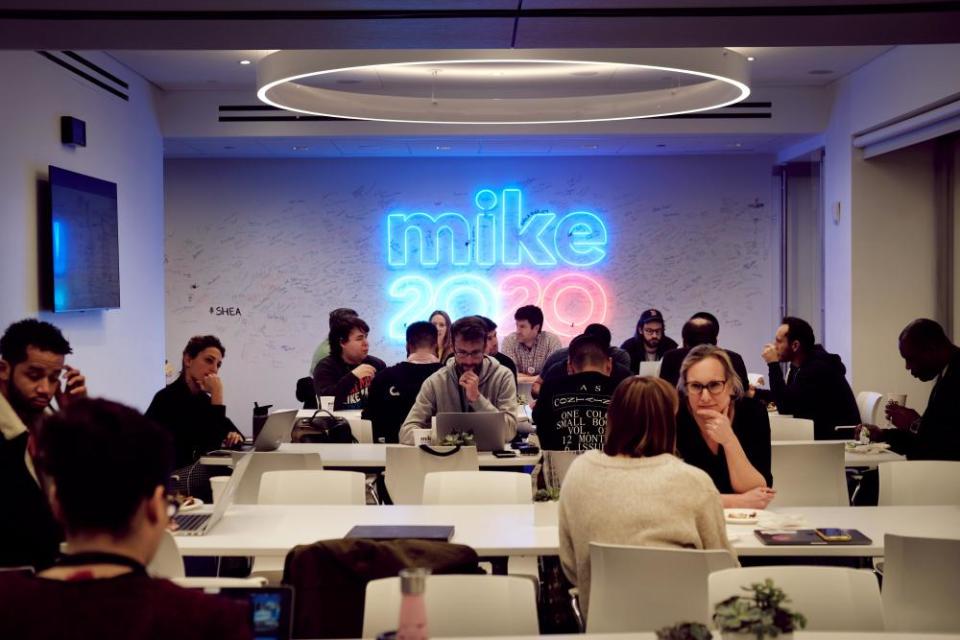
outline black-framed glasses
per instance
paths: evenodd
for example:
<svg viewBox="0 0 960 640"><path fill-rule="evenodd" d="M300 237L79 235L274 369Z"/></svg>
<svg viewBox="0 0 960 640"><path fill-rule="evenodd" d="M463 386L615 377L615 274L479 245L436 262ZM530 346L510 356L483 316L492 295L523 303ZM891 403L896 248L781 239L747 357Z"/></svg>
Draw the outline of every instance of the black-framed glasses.
<svg viewBox="0 0 960 640"><path fill-rule="evenodd" d="M459 358L478 358L484 355L484 350L465 351L456 349L454 351L455 356Z"/></svg>
<svg viewBox="0 0 960 640"><path fill-rule="evenodd" d="M706 390L712 395L718 395L723 392L726 386L727 379L711 381L705 384L697 382L690 382L686 383L686 387L689 392L694 395L701 395L704 390Z"/></svg>
<svg viewBox="0 0 960 640"><path fill-rule="evenodd" d="M649 336L654 336L663 335L664 331L661 327L661 329L643 328L643 334Z"/></svg>

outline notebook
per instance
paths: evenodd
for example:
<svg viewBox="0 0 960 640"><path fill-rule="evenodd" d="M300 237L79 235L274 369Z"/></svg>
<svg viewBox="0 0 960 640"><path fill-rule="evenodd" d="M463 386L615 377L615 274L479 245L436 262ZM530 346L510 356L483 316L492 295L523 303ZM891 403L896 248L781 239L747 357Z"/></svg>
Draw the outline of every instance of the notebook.
<svg viewBox="0 0 960 640"><path fill-rule="evenodd" d="M174 521L178 527L172 534L178 536L199 536L206 535L220 520L231 503L238 487L252 459L251 455L244 455L236 465L232 475L221 496L215 505L213 512L208 514L185 513L174 516Z"/></svg>
<svg viewBox="0 0 960 640"><path fill-rule="evenodd" d="M436 540L449 542L452 538L454 533L454 526L438 525L356 525L346 534L345 538L363 538L379 540L409 539Z"/></svg>
<svg viewBox="0 0 960 640"><path fill-rule="evenodd" d="M867 545L872 544L872 540L856 529L841 529L843 533L850 535L850 540L836 540L826 541L819 536L814 529L801 529L793 531L766 531L757 529L753 532L764 545L773 546L799 545L803 546L818 545Z"/></svg>

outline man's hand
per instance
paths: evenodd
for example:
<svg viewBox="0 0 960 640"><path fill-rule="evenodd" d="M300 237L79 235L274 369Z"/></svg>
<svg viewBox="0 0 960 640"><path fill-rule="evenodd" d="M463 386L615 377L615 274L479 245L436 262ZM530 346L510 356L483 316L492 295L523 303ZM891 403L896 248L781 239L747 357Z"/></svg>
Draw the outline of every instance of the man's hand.
<svg viewBox="0 0 960 640"><path fill-rule="evenodd" d="M350 372L359 380L362 380L366 378L371 378L376 374L376 369L373 365L367 364L360 364Z"/></svg>
<svg viewBox="0 0 960 640"><path fill-rule="evenodd" d="M537 375L531 375L520 373L518 373L518 384L531 384L535 383L539 376Z"/></svg>
<svg viewBox="0 0 960 640"><path fill-rule="evenodd" d="M762 351L761 356L766 363L770 364L778 362L779 358L775 347L773 343L769 343L764 346Z"/></svg>
<svg viewBox="0 0 960 640"><path fill-rule="evenodd" d="M921 417L917 411L892 402L888 402L885 407L885 413L888 420L899 429L907 429L917 420Z"/></svg>
<svg viewBox="0 0 960 640"><path fill-rule="evenodd" d="M476 401L480 397L479 386L479 376L472 370L470 371L465 371L459 379L459 384L464 390L468 401L472 403Z"/></svg>
<svg viewBox="0 0 960 640"><path fill-rule="evenodd" d="M871 442L882 442L884 439L884 430L876 425L866 424L860 424L855 427L854 436L854 440L859 440L861 432L865 429L867 431Z"/></svg>
<svg viewBox="0 0 960 640"><path fill-rule="evenodd" d="M239 433L235 431L230 431L226 436L223 441L222 446L229 448L239 444L243 442L243 436Z"/></svg>
<svg viewBox="0 0 960 640"><path fill-rule="evenodd" d="M217 374L211 373L203 377L199 382L201 389L210 394L212 405L223 405L224 403L222 379Z"/></svg>
<svg viewBox="0 0 960 640"><path fill-rule="evenodd" d="M87 397L87 389L85 385L85 376L82 375L79 370L68 365L64 365L64 374L63 372L64 385L56 392L57 405L62 408L68 404L73 400Z"/></svg>
<svg viewBox="0 0 960 640"><path fill-rule="evenodd" d="M717 411L707 409L697 410L697 415L704 421L703 428L705 435L718 444L724 445L736 439L730 420L727 416Z"/></svg>

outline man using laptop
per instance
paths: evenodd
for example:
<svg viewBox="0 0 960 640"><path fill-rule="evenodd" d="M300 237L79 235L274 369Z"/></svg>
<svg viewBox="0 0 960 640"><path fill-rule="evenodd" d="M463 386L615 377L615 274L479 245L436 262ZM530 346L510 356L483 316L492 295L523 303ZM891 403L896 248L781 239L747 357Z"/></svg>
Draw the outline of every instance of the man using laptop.
<svg viewBox="0 0 960 640"><path fill-rule="evenodd" d="M182 589L165 580L150 578L145 571L165 533L173 507L167 497L165 484L171 470L172 457L171 440L164 430L129 408L109 401L84 399L71 404L58 414L46 418L36 431L37 468L52 510L67 534L68 551L55 565L36 575L23 572L0 572L0 598L4 612L0 619L0 638L98 638L179 639L250 638L249 618L244 607L200 592ZM110 470L108 477L90 470Z"/></svg>
<svg viewBox="0 0 960 640"><path fill-rule="evenodd" d="M437 350L438 330L432 323L425 321L410 323L406 331L407 360L385 369L375 376L370 388L367 404L363 411L362 418L372 420L374 442L398 443L400 426L412 407L424 381L442 367L436 354Z"/></svg>
<svg viewBox="0 0 960 640"><path fill-rule="evenodd" d="M492 357L485 355L486 325L476 315L458 319L451 327L454 350L454 358L424 381L419 393L400 430L399 441L403 444L414 444L414 429L431 429L431 418L439 413L458 412L501 412L509 415L505 422L504 443L516 435L516 415L517 389L511 372Z"/></svg>
<svg viewBox="0 0 960 640"><path fill-rule="evenodd" d="M86 396L85 378L78 370L65 364L65 356L73 351L58 328L49 323L32 319L26 319L10 325L0 340L0 488L4 496L4 514L0 521L0 566L33 566L41 569L53 561L62 535L50 512L38 483L33 462L32 432L44 413L50 412L52 403L63 410L75 400Z"/></svg>

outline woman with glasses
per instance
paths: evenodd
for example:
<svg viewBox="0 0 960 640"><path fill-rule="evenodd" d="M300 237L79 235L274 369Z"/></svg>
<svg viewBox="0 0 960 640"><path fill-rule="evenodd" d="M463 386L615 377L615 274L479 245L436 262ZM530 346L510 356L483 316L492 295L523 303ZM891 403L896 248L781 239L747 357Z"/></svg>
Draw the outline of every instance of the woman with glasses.
<svg viewBox="0 0 960 640"><path fill-rule="evenodd" d="M771 440L769 418L765 407L757 401L745 396L742 382L735 372L729 356L724 350L712 345L700 345L691 350L682 363L678 385L682 398L677 423L677 450L684 461L705 471L713 480L721 495L724 507L735 508L764 509L774 496L771 472Z"/></svg>

